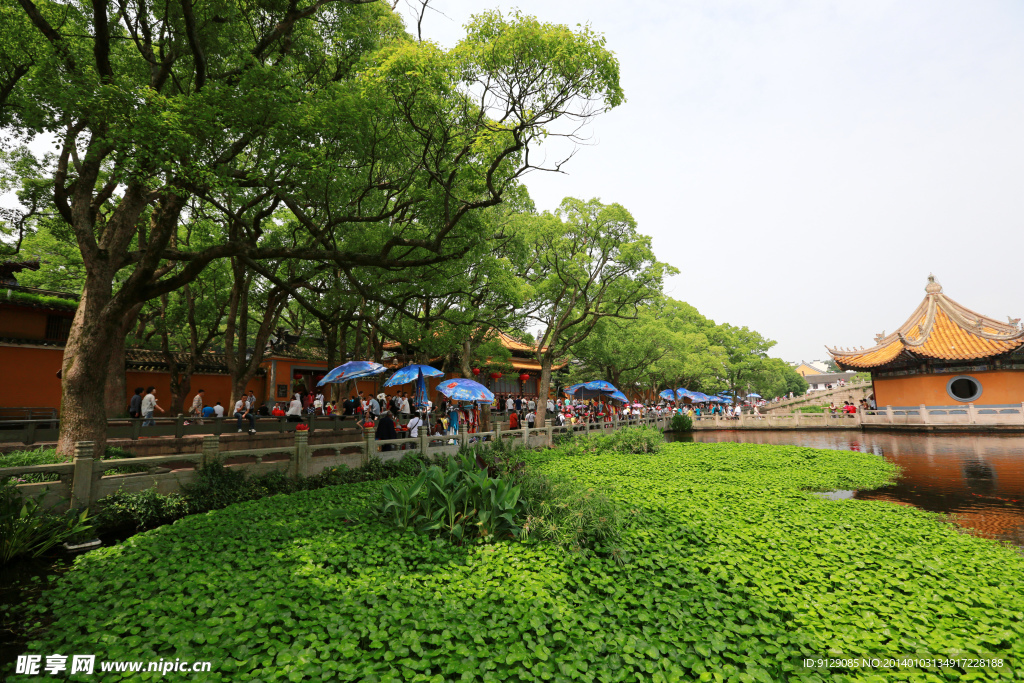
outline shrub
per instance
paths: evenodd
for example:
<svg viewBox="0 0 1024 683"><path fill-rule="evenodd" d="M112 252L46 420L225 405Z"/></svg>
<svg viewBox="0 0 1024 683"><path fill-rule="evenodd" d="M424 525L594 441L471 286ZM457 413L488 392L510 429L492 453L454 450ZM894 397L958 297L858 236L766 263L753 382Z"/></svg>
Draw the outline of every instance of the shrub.
<svg viewBox="0 0 1024 683"><path fill-rule="evenodd" d="M681 413L675 413L672 418L670 425L672 431L679 432L685 432L692 431L692 425L693 427L692 419L689 415L685 415Z"/></svg>
<svg viewBox="0 0 1024 683"><path fill-rule="evenodd" d="M225 507L234 503L257 499L268 494L268 490L260 485L258 481L249 478L243 470L237 470L226 467L218 461L207 464L197 472L195 480L191 483L182 485L183 494L188 500L193 511L204 512Z"/></svg>
<svg viewBox="0 0 1024 683"><path fill-rule="evenodd" d="M6 563L18 556L38 557L53 547L90 529L88 511L70 511L64 514L50 512L41 505L45 492L33 498L24 496L14 485L0 485L0 564Z"/></svg>
<svg viewBox="0 0 1024 683"><path fill-rule="evenodd" d="M490 477L486 466L481 466L473 452L466 452L449 460L444 468L437 465L426 468L412 481L406 484L387 484L382 491L381 516L394 526L401 528L413 528L420 533L438 532L459 545L466 539L477 538L487 541L517 537L520 531L519 520L523 507L520 497L520 486L513 484L511 477Z"/></svg>
<svg viewBox="0 0 1024 683"><path fill-rule="evenodd" d="M619 539L621 535L622 517L615 503L604 493L564 475L545 475L530 473L523 479L522 494L526 516L521 535L524 539L533 536L553 543L567 550L576 552L605 547ZM621 553L615 549L611 551L618 561L622 559Z"/></svg>
<svg viewBox="0 0 1024 683"><path fill-rule="evenodd" d="M132 528L140 530L171 522L190 513L192 509L188 500L177 494L164 495L157 492L154 487L140 492L126 492L120 490L102 499L98 502L99 510L98 518L100 527L106 529L119 529Z"/></svg>
<svg viewBox="0 0 1024 683"><path fill-rule="evenodd" d="M638 426L621 429L609 435L605 436L603 446L607 450L631 454L657 454L666 443L664 435L660 429L648 426Z"/></svg>

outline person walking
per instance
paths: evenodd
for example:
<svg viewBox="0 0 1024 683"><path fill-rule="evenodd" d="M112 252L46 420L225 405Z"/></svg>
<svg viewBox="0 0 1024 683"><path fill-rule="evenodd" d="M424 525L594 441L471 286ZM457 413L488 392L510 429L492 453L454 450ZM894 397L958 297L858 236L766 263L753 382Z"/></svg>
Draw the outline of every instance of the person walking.
<svg viewBox="0 0 1024 683"><path fill-rule="evenodd" d="M376 426L375 436L376 440L381 441L391 440L399 438L391 412L385 410ZM395 444L387 444L382 447L382 451L390 451L395 449Z"/></svg>
<svg viewBox="0 0 1024 683"><path fill-rule="evenodd" d="M205 391L203 389L199 389L193 400L190 411L191 415L196 418L196 422L201 425L204 424L203 419L203 404Z"/></svg>
<svg viewBox="0 0 1024 683"><path fill-rule="evenodd" d="M159 410L162 414L165 410L157 404L157 400L155 396L155 387L151 386L146 389L146 393L141 402L140 406L144 420L141 426L154 426L155 422L153 419L154 410Z"/></svg>
<svg viewBox="0 0 1024 683"><path fill-rule="evenodd" d="M129 407L129 416L133 418L140 418L142 415L142 406L143 394L145 390L141 387L137 387L134 391L134 394L130 400Z"/></svg>

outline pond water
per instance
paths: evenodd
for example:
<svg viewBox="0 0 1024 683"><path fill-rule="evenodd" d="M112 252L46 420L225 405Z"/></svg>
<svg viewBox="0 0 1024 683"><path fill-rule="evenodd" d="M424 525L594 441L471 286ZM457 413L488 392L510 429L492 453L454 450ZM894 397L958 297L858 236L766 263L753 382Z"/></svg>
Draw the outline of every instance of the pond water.
<svg viewBox="0 0 1024 683"><path fill-rule="evenodd" d="M695 432L681 440L704 442L732 442L802 446L873 453L899 466L901 470L898 480L892 485L872 490L838 491L822 495L834 499L880 500L952 515L954 521L979 536L1006 541L1024 549L1024 435L930 434L893 432L817 431L736 431Z"/></svg>

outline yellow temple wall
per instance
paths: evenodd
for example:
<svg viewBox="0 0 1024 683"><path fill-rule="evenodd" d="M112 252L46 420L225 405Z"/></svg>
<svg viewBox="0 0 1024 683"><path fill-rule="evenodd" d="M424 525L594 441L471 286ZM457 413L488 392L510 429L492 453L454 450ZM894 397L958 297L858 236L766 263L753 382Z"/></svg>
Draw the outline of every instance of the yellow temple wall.
<svg viewBox="0 0 1024 683"><path fill-rule="evenodd" d="M886 406L951 405L960 403L950 397L946 390L947 384L951 378L958 375L942 374L940 375L916 375L900 377L874 379L875 402L880 409ZM990 404L1018 404L1024 401L1024 371L999 370L987 372L963 373L979 382L982 387L982 395L973 403L977 405Z"/></svg>

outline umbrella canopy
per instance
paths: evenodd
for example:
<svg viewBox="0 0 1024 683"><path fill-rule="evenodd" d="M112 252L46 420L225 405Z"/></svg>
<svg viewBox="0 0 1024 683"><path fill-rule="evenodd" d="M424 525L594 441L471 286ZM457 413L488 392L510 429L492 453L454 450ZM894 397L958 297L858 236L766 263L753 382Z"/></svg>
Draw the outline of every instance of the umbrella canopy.
<svg viewBox="0 0 1024 683"><path fill-rule="evenodd" d="M388 369L381 364L370 361L350 361L335 368L325 375L323 379L318 382L317 386L321 386L328 383L343 383L355 379L377 375L384 372Z"/></svg>
<svg viewBox="0 0 1024 683"><path fill-rule="evenodd" d="M761 395L760 395L756 393L749 393L748 395L747 393L747 398L762 398Z"/></svg>
<svg viewBox="0 0 1024 683"><path fill-rule="evenodd" d="M461 378L444 381L437 386L438 391L447 397L453 400L466 402L489 403L494 400L494 394L483 385L472 380Z"/></svg>
<svg viewBox="0 0 1024 683"><path fill-rule="evenodd" d="M616 390L608 394L609 397L615 399L624 403L629 403L629 399L620 391L616 389Z"/></svg>
<svg viewBox="0 0 1024 683"><path fill-rule="evenodd" d="M708 402L710 399L710 397L700 392L689 392L691 401L696 402Z"/></svg>
<svg viewBox="0 0 1024 683"><path fill-rule="evenodd" d="M441 377L445 373L430 366L413 364L404 367L395 372L383 385L387 387L414 382L423 377Z"/></svg>
<svg viewBox="0 0 1024 683"><path fill-rule="evenodd" d="M564 393L570 396L574 396L585 391L597 392L614 396L615 392L622 393L615 386L608 382L603 380L595 380L587 382L575 384L563 389ZM627 402L627 399L619 399Z"/></svg>
<svg viewBox="0 0 1024 683"><path fill-rule="evenodd" d="M714 396L710 398L710 402L715 403L726 403L729 401L719 396Z"/></svg>
<svg viewBox="0 0 1024 683"><path fill-rule="evenodd" d="M563 393L569 396L573 396L577 391L583 387L582 382L577 384L572 385L563 388Z"/></svg>
<svg viewBox="0 0 1024 683"><path fill-rule="evenodd" d="M413 364L400 369L384 383L386 387L415 382L416 386L415 407L420 410L426 409L429 400L426 381L426 377L443 377L444 373L430 366Z"/></svg>
<svg viewBox="0 0 1024 683"><path fill-rule="evenodd" d="M676 396L674 391L670 389L666 389L659 394L659 397L666 400L674 401L676 400Z"/></svg>

